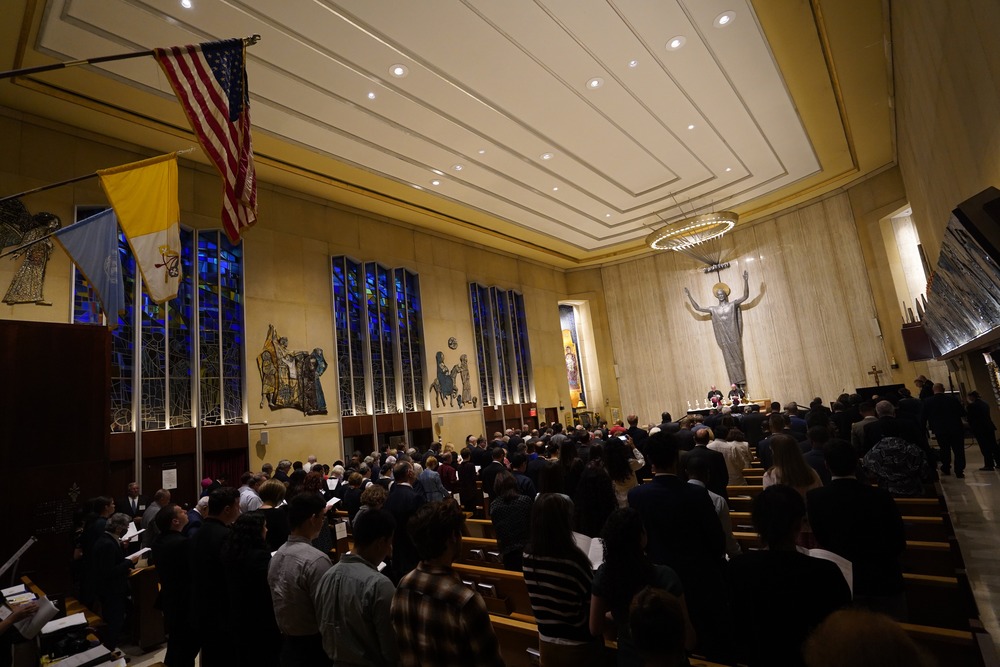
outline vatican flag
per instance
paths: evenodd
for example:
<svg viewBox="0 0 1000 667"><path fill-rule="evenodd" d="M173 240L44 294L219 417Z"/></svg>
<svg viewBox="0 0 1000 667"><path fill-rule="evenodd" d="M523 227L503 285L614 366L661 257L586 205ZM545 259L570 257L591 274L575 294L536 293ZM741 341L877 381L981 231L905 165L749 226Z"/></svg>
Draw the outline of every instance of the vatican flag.
<svg viewBox="0 0 1000 667"><path fill-rule="evenodd" d="M102 186L116 214L121 228L127 238L142 276L145 288L153 302L162 303L176 296L180 277L180 259L178 173L176 152L142 161L98 171Z"/></svg>

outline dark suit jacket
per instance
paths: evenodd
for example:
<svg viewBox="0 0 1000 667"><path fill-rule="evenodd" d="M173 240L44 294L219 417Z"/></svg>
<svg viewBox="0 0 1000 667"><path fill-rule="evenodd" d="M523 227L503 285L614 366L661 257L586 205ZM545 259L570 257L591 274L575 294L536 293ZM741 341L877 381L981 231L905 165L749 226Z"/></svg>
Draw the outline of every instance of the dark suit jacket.
<svg viewBox="0 0 1000 667"><path fill-rule="evenodd" d="M943 393L933 395L924 401L924 415L930 428L938 439L945 438L961 438L964 434L962 419L965 415L965 410L959 399L952 395Z"/></svg>
<svg viewBox="0 0 1000 667"><path fill-rule="evenodd" d="M493 461L491 453L490 455L489 449L475 447L472 448L470 458L473 464L483 468L489 465Z"/></svg>
<svg viewBox="0 0 1000 667"><path fill-rule="evenodd" d="M396 523L393 542L392 569L393 577L396 583L406 574L415 568L419 561L419 556L407 530L407 524L410 519L422 505L426 503L424 495L410 486L399 483L394 483L383 508L392 514Z"/></svg>
<svg viewBox="0 0 1000 667"><path fill-rule="evenodd" d="M981 399L977 399L968 405L967 410L970 429L977 434L984 434L988 439L995 430L996 432L996 427L991 418L988 404Z"/></svg>
<svg viewBox="0 0 1000 667"><path fill-rule="evenodd" d="M824 485L829 484L831 480L831 474L827 466L825 459L825 455L822 449L817 449L810 446L809 450L803 453L803 457L807 464L815 470Z"/></svg>
<svg viewBox="0 0 1000 667"><path fill-rule="evenodd" d="M694 433L691 429L680 428L674 435L678 444L678 448L682 451L690 451L694 449L695 445Z"/></svg>
<svg viewBox="0 0 1000 667"><path fill-rule="evenodd" d="M713 504L704 488L689 484L676 475L657 475L651 481L633 488L628 492L628 504L640 513L647 531L648 539L647 552L654 563L669 566L677 572L687 589L688 582L703 576L716 576L721 570L725 554L725 537Z"/></svg>
<svg viewBox="0 0 1000 667"><path fill-rule="evenodd" d="M647 431L636 426L630 426L626 432L632 439L635 445L642 451L643 449L643 443L648 436L648 432Z"/></svg>
<svg viewBox="0 0 1000 667"><path fill-rule="evenodd" d="M758 411L744 414L741 423L742 429L746 436L747 443L758 443L763 437L763 425L766 421L766 416L762 413Z"/></svg>
<svg viewBox="0 0 1000 667"><path fill-rule="evenodd" d="M152 547L152 558L161 587L157 605L168 619L168 625L176 617L190 614L191 606L192 585L190 540L179 532L171 530L158 536Z"/></svg>
<svg viewBox="0 0 1000 667"><path fill-rule="evenodd" d="M489 465L480 469L479 473L479 477L482 482L482 489L483 493L491 498L495 496L494 485L495 479L498 474L505 469L502 463L496 461L492 461Z"/></svg>
<svg viewBox="0 0 1000 667"><path fill-rule="evenodd" d="M757 456L764 468L770 468L773 464L773 459L771 447L771 438L770 436L758 442L757 451ZM788 435L796 439L800 444L806 440L806 436L800 433L795 432L786 427L781 433ZM810 447L807 443L806 450Z"/></svg>
<svg viewBox="0 0 1000 667"><path fill-rule="evenodd" d="M854 568L854 591L860 595L892 595L902 591L903 583L899 558L905 547L905 536L903 523L893 498L884 490L866 485L852 478L834 479L824 487L811 490L806 494L810 525L820 546L852 561Z"/></svg>
<svg viewBox="0 0 1000 667"><path fill-rule="evenodd" d="M145 496L141 495L137 497L137 507L135 511L132 511L130 498L126 495L115 500L116 512L126 514L132 518L141 517L145 509L148 505L148 500Z"/></svg>
<svg viewBox="0 0 1000 667"><path fill-rule="evenodd" d="M896 417L883 417L864 426L863 450L859 453L862 457L869 451L884 437L898 437L918 446L928 454L929 450L926 433L909 420Z"/></svg>
<svg viewBox="0 0 1000 667"><path fill-rule="evenodd" d="M117 537L105 531L98 537L94 543L89 561L89 579L96 584L97 595L102 599L119 599L124 600L128 593L128 575L134 563L125 557L123 549Z"/></svg>
<svg viewBox="0 0 1000 667"><path fill-rule="evenodd" d="M723 497L729 499L727 490L729 475L725 458L721 453L702 446L696 446L692 450L681 453L680 462L681 469L687 478L687 467L693 460L704 459L708 462L709 474L710 475L707 486L709 490Z"/></svg>
<svg viewBox="0 0 1000 667"><path fill-rule="evenodd" d="M225 577L225 569L222 564L220 556L223 542L230 531L229 527L216 518L206 517L201 527L191 539L192 601L197 622L210 624L217 614L219 601L228 599Z"/></svg>

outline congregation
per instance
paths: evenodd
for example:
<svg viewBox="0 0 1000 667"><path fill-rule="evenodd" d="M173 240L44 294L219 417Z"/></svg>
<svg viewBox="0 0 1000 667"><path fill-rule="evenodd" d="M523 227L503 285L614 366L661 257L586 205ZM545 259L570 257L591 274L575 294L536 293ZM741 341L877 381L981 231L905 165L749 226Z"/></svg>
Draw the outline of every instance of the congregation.
<svg viewBox="0 0 1000 667"><path fill-rule="evenodd" d="M987 470L996 465L996 431L978 394L965 404L924 378L917 379L923 400L906 392L873 403L843 394L829 407L817 397L804 412L795 404L748 405L743 415L725 407L675 420L665 411L660 424L641 427L635 414L616 424L566 430L558 423L497 432L491 441L470 435L461 448L437 442L425 451L387 449L327 464L283 461L243 475L236 486L221 478L203 480L203 497L189 510L171 502L169 490L158 490L147 502L134 482L123 499L94 498L78 533L75 567L81 602L99 611L107 626L101 639L112 647L120 637L126 614L125 576L135 564L120 540L134 521L156 569L168 639L165 665L229 665L435 665L506 664L484 597L452 567L462 557L466 523L483 516L492 524L498 560L507 571L522 573L537 628L540 665L605 665L604 638L614 640L618 665L685 665L691 654L721 664L776 665L832 665L829 650L856 624L894 628L871 638L873 656L913 656L908 664L932 664L892 622L909 620L900 559L906 542L895 498L923 496L940 474L963 477L965 416L982 449ZM764 474L750 514L761 548L746 549L734 538L729 489L746 485L755 460ZM343 515L351 527L352 550L332 560L336 516ZM599 539L597 561L587 546Z"/></svg>

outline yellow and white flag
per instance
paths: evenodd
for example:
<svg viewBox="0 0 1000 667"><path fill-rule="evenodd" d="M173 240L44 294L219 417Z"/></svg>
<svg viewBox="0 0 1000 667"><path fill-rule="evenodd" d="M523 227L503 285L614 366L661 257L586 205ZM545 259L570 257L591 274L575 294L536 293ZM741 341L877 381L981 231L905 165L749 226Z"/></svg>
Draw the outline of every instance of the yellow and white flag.
<svg viewBox="0 0 1000 667"><path fill-rule="evenodd" d="M181 273L180 258L178 176L176 152L142 161L98 171L102 186L116 214L121 228L127 238L142 276L145 288L153 302L162 303L176 296Z"/></svg>

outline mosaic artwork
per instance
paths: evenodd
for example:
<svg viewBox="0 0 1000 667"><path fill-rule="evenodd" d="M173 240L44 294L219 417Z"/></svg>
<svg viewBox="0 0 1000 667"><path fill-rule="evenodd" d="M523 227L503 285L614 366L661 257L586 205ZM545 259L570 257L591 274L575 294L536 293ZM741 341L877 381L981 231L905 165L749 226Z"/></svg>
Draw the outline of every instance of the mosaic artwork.
<svg viewBox="0 0 1000 667"><path fill-rule="evenodd" d="M456 403L459 408L469 407L476 408L478 404L478 397L473 396L467 354L461 354L459 363L449 368L444 359L444 352L440 351L436 353L436 377L430 386L430 390L435 395L435 407L455 407ZM461 381L461 391L459 391L459 381Z"/></svg>
<svg viewBox="0 0 1000 667"><path fill-rule="evenodd" d="M19 198L0 203L0 248L18 248L9 256L12 261L21 260L20 266L12 279L2 302L12 305L30 303L41 305L52 305L44 299L43 291L46 268L54 247L53 243L47 237L60 228L62 222L54 214L43 212L31 216Z"/></svg>
<svg viewBox="0 0 1000 667"><path fill-rule="evenodd" d="M321 348L314 348L311 352L301 351L289 351L287 338L279 336L274 326L270 324L264 346L257 358L258 368L261 374L262 388L261 408L267 403L271 409L291 408L300 410L307 415L328 414L320 378L328 367Z"/></svg>

